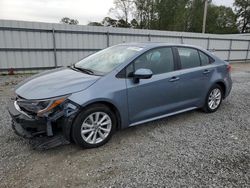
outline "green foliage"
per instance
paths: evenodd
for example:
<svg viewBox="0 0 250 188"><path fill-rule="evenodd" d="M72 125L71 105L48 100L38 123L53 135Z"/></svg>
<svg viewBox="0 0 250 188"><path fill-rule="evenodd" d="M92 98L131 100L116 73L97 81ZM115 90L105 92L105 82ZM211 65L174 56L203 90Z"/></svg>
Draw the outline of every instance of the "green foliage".
<svg viewBox="0 0 250 188"><path fill-rule="evenodd" d="M132 20L130 25L130 23L125 23L127 22L123 19L121 19L117 20L109 17L105 17L102 21L103 22L89 22L88 25L91 26L99 26L114 27L123 27L125 28L132 27L136 28L137 24L136 20ZM133 24L135 25L132 25Z"/></svg>
<svg viewBox="0 0 250 188"><path fill-rule="evenodd" d="M219 6L211 5L208 8L208 14L209 16L207 20L207 32L210 33L227 34L234 33L238 33L237 25L236 24L237 18L235 14L231 8L223 6Z"/></svg>
<svg viewBox="0 0 250 188"><path fill-rule="evenodd" d="M89 21L88 26L103 26L103 24L99 22L90 22Z"/></svg>
<svg viewBox="0 0 250 188"><path fill-rule="evenodd" d="M156 17L157 11L155 0L136 0L134 1L136 9L136 10L134 13L136 21L137 19L138 24L138 28L145 29L151 29L155 27Z"/></svg>
<svg viewBox="0 0 250 188"><path fill-rule="evenodd" d="M110 27L117 27L117 20L109 17L105 17L101 23L105 26Z"/></svg>
<svg viewBox="0 0 250 188"><path fill-rule="evenodd" d="M119 19L117 22L116 28L117 27L129 28L130 27L130 23L129 23L123 19Z"/></svg>
<svg viewBox="0 0 250 188"><path fill-rule="evenodd" d="M156 22L155 29L166 30L180 31L184 31L186 30L187 18L187 11L188 13L187 5L189 1L190 0L157 0L155 1L156 3L157 17Z"/></svg>
<svg viewBox="0 0 250 188"><path fill-rule="evenodd" d="M100 24L105 26L116 27L128 27L144 29L151 29L175 31L202 32L202 28L204 7L204 0L114 0L115 9L113 7L111 12L116 12L116 19L108 17L104 18ZM220 6L213 5L211 0L208 0L208 11L206 25L206 29L207 33L216 33L220 34L227 33L238 33L237 22L237 16L241 23L240 26L245 32L250 29L250 13L249 4L250 0L235 0L235 5L237 8L237 15L236 15L230 7Z"/></svg>
<svg viewBox="0 0 250 188"><path fill-rule="evenodd" d="M250 32L250 0L235 0L235 2L234 4L236 13L238 20L238 25L241 32L241 33Z"/></svg>
<svg viewBox="0 0 250 188"><path fill-rule="evenodd" d="M208 6L207 16L206 25L206 32L209 33L225 34L228 33L238 33L236 22L237 18L233 11L230 7L221 6L217 6L213 4L209 3ZM194 32L201 32L202 30L203 16L203 8L198 8L204 6L202 0L194 0L191 9L190 7L189 20L190 20L189 25L187 29L187 31Z"/></svg>
<svg viewBox="0 0 250 188"><path fill-rule="evenodd" d="M193 0L192 4L190 1L190 7L188 7L187 12L187 23L188 21L187 27L187 31L194 32L200 32L202 31L203 15L204 4L203 0ZM212 13L211 11L206 18L211 17Z"/></svg>
<svg viewBox="0 0 250 188"><path fill-rule="evenodd" d="M123 27L129 27L129 18L134 10L134 1L132 0L114 0L114 8L111 8L109 12L115 14L118 19L118 23L117 24L122 26Z"/></svg>
<svg viewBox="0 0 250 188"><path fill-rule="evenodd" d="M71 19L67 17L65 17L61 19L60 23L66 24L75 25L79 24L78 20L74 19Z"/></svg>
<svg viewBox="0 0 250 188"><path fill-rule="evenodd" d="M130 24L132 28L139 28L139 25L136 19L132 19Z"/></svg>

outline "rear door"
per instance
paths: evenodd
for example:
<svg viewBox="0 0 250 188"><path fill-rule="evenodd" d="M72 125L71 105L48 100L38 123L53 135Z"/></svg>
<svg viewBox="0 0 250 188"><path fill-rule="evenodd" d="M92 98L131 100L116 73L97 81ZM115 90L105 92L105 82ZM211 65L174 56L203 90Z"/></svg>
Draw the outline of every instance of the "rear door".
<svg viewBox="0 0 250 188"><path fill-rule="evenodd" d="M160 48L154 49L147 52L142 55L129 65L126 70L128 77L126 80L127 88L127 92L129 112L129 118L131 124L165 114L176 110L176 103L180 100L175 96L178 96L178 89L177 84L179 79L176 75L176 67L171 47L162 47ZM130 75L135 71L140 68L144 68L149 69L153 72L153 76L149 79L140 79L139 83L135 83Z"/></svg>
<svg viewBox="0 0 250 188"><path fill-rule="evenodd" d="M210 58L204 53L194 48L186 47L177 47L176 50L178 57L180 69L179 73L180 83L179 81L180 92L180 96L179 96L181 104L180 108L200 107L204 101L208 88L209 82L213 69L210 65Z"/></svg>

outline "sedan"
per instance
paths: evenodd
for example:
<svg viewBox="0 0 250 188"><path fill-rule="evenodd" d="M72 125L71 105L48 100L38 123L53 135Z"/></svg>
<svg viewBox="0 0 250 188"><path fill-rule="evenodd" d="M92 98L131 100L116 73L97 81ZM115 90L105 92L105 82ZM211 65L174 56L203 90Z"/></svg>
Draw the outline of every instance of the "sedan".
<svg viewBox="0 0 250 188"><path fill-rule="evenodd" d="M68 67L54 69L35 75L19 84L16 88L14 100L10 103L9 112L12 117L12 127L17 134L26 138L42 137L47 138L43 146L54 146L62 143L61 138L87 148L99 147L107 142L115 131L147 122L196 109L201 109L208 114L214 112L219 108L221 103L229 94L232 88L231 69L230 65L204 49L195 46L163 43L131 43L112 46L91 55Z"/></svg>

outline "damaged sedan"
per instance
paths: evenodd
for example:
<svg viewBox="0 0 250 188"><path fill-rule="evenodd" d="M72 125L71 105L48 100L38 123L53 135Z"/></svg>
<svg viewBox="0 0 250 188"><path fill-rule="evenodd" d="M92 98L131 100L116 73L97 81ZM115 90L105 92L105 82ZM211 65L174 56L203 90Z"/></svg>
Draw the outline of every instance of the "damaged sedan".
<svg viewBox="0 0 250 188"><path fill-rule="evenodd" d="M214 112L218 109L223 99L229 95L232 87L232 82L230 74L231 66L226 62L207 51L195 46L159 43L134 43L132 44L122 44L107 48L91 55L68 67L51 70L33 76L19 84L15 90L15 95L8 109L12 119L12 127L17 135L30 139L41 138L45 140L41 146L45 148L73 142L85 148L93 148L105 144L117 130L151 121L198 108L209 113Z"/></svg>

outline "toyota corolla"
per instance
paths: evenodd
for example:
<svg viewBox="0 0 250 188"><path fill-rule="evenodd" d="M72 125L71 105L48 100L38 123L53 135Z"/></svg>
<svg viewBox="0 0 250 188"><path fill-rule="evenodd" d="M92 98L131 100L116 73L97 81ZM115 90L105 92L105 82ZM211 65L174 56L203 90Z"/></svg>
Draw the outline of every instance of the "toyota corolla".
<svg viewBox="0 0 250 188"><path fill-rule="evenodd" d="M232 85L230 74L231 66L226 62L207 51L198 47L186 45L159 43L137 43L133 44L122 44L107 48L91 55L68 67L47 71L29 78L18 85L15 91L15 96L9 107L9 111L12 117L12 127L18 135L28 138L40 137L51 138L61 135L67 140L86 148L98 147L106 143L115 131L172 115L196 109L200 109L208 113L215 112L219 107L222 101L229 95Z"/></svg>

